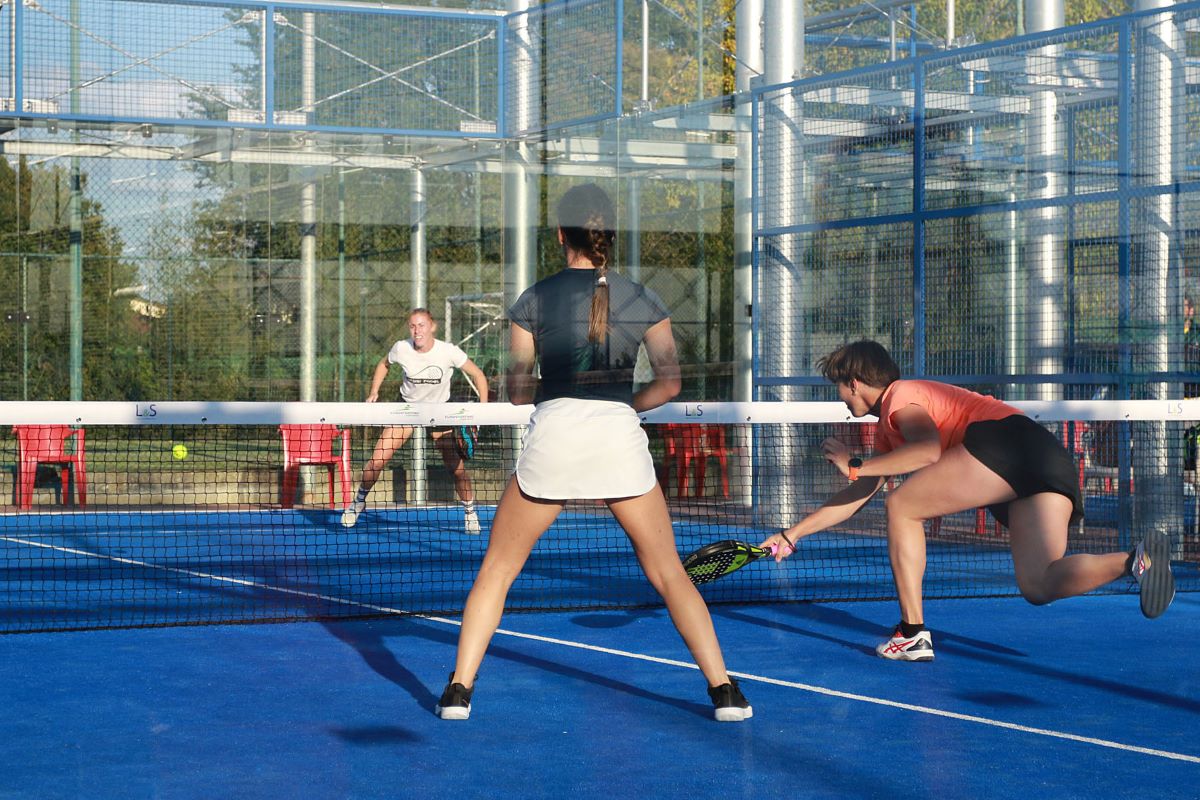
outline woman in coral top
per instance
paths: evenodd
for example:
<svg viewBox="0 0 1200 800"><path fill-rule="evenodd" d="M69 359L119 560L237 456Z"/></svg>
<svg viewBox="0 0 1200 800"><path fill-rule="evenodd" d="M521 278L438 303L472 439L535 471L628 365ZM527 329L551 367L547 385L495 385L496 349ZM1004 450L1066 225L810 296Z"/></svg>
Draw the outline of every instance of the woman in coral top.
<svg viewBox="0 0 1200 800"><path fill-rule="evenodd" d="M873 341L858 341L839 348L818 363L824 377L837 385L840 397L854 417L877 415L876 453L868 459L855 456L842 441L831 438L821 443L824 456L852 482L791 528L767 539L762 546L775 546L777 561L792 554L796 540L845 521L865 505L890 476L912 474L886 497L889 553L902 616L891 637L875 649L880 658L907 661L931 661L934 656L931 633L923 626L922 583L926 562L924 520L986 505L1009 532L1015 575L1021 594L1033 605L1082 594L1130 574L1139 581L1142 611L1148 618L1162 614L1174 596L1168 536L1151 532L1133 552L1065 555L1070 525L1082 519L1082 501L1072 458L1054 435L1013 407L990 397L937 381L899 380L899 369L884 347Z"/></svg>

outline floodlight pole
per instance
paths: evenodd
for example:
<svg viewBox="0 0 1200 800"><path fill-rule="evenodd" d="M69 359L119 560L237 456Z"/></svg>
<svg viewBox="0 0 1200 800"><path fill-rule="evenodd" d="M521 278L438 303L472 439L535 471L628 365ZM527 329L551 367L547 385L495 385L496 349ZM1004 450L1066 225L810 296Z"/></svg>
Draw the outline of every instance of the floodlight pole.
<svg viewBox="0 0 1200 800"><path fill-rule="evenodd" d="M68 215L69 227L70 281L69 287L70 321L69 371L70 399L76 401L83 400L83 276L82 251L83 231L82 208L82 177L79 156L72 156L70 162ZM80 0L71 0L69 11L71 21L69 67L70 95L70 108L72 116L77 119L80 112L80 100L78 90L80 79L80 33L81 27ZM78 124L72 128L72 141L78 143Z"/></svg>
<svg viewBox="0 0 1200 800"><path fill-rule="evenodd" d="M1030 387L1029 399L1047 400L1062 399L1062 386L1056 378L1065 369L1066 325L1063 304L1065 282L1064 213L1061 206L1048 206L1026 212L1025 250L1026 254L1027 294L1025 328L1027 332L1026 348L1028 372L1048 376L1046 382ZM1048 85L1043 89L1030 91L1026 138L1027 196L1031 199L1062 199L1066 171L1065 120L1055 85ZM1031 33L1059 29L1064 25L1064 0L1027 0L1027 24ZM1047 64L1053 70L1061 61L1063 46L1054 43L1029 54L1032 63Z"/></svg>
<svg viewBox="0 0 1200 800"><path fill-rule="evenodd" d="M763 0L742 0L736 8L736 60L735 73L736 101L735 114L739 120L734 175L733 249L734 253L734 363L733 400L743 402L754 401L752 308L753 296L753 256L754 248L752 131L756 123L750 96L751 82L763 75Z"/></svg>
<svg viewBox="0 0 1200 800"><path fill-rule="evenodd" d="M503 239L505 308L511 307L519 295L536 281L536 227L539 215L538 171L528 169L535 150L519 139L508 147L502 190L504 218ZM539 114L541 103L539 88L539 75L542 63L533 51L534 41L528 28L530 16L524 14L512 18L507 57L507 80L512 88L509 101L509 135L522 136L536 129L540 123ZM509 0L508 11L514 14L529 11L530 0Z"/></svg>
<svg viewBox="0 0 1200 800"><path fill-rule="evenodd" d="M338 402L345 402L346 375L345 360L345 323L346 319L345 296L346 215L345 200L345 168L338 168L338 323L337 335L338 347L338 385L337 396Z"/></svg>
<svg viewBox="0 0 1200 800"><path fill-rule="evenodd" d="M642 178L635 175L627 180L627 201L625 251L621 259L627 276L634 281L641 281L642 239ZM649 57L650 49L649 0L641 0L640 6L641 14L640 24L641 36L640 91L637 112L641 113L651 110L649 91Z"/></svg>
<svg viewBox="0 0 1200 800"><path fill-rule="evenodd" d="M505 309L510 308L523 291L536 281L536 228L539 218L539 188L537 171L529 169L534 151L523 139L517 139L506 147L502 184L503 218L502 241L504 278L503 283L503 301ZM508 110L503 121L506 136L511 138L525 136L543 122L539 115L541 108L540 79L545 59L538 59L533 50L533 38L528 28L530 0L508 0L510 25L505 56L506 82L511 89L507 93ZM512 466L520 451L519 437L514 437L506 455L506 467ZM505 381L501 379L499 400L507 399ZM501 373L507 369L507 357L504 357Z"/></svg>
<svg viewBox="0 0 1200 800"><path fill-rule="evenodd" d="M757 280L761 295L768 293L771 299L754 309L759 340L763 343L761 377L791 378L808 374L812 343L806 320L813 299L805 279L801 236L785 233L760 242ZM805 186L802 98L795 91L782 91L764 99L760 156L768 166L773 187L759 196L762 228L773 229L803 223L809 215ZM804 5L790 0L766 0L764 7L764 79L768 85L784 84L802 77L804 70ZM764 518L779 521L799 519L803 504L794 479L801 471L800 430L787 430L775 445L764 449L755 478L763 501L758 505ZM771 399L787 401L802 399L802 388L785 384L771 388Z"/></svg>
<svg viewBox="0 0 1200 800"><path fill-rule="evenodd" d="M753 130L756 123L750 92L753 81L763 75L763 0L741 0L736 9L735 115L737 119L736 148L733 181L733 250L734 266L733 289L733 373L732 400L742 402L754 401L752 306L754 296L753 283L754 222L753 211ZM753 438L745 431L740 438L747 443L738 449L737 474L752 476L755 455ZM738 481L736 501L744 507L753 503L753 481Z"/></svg>
<svg viewBox="0 0 1200 800"><path fill-rule="evenodd" d="M650 54L649 38L650 34L649 15L650 11L649 0L641 0L641 32L642 44L641 65L640 98L644 108L649 104L649 68Z"/></svg>
<svg viewBox="0 0 1200 800"><path fill-rule="evenodd" d="M427 197L426 174L419 166L411 170L410 205L410 258L411 308L427 308L428 298L427 223ZM427 439L426 435L416 435L412 439L410 470L413 480L408 502L423 503L427 500L428 486L426 467Z"/></svg>
<svg viewBox="0 0 1200 800"><path fill-rule="evenodd" d="M642 251L641 247L642 225L641 217L642 213L642 177L633 176L627 179L626 238L626 250L621 260L624 267L625 274L632 280L640 282L641 278L641 267Z"/></svg>
<svg viewBox="0 0 1200 800"><path fill-rule="evenodd" d="M1024 284L1020 258L1020 214L1012 207L1017 201L1016 185L1018 178L1014 173L1010 178L1010 188L1006 196L1011 208L1006 215L1006 292L1009 299L1005 322L1004 349L1005 366L1008 374L1015 375L1024 373L1024 350L1022 346L1022 318L1017 298L1021 297ZM1013 400L1022 398L1023 388L1020 384L1007 384L1005 398Z"/></svg>
<svg viewBox="0 0 1200 800"><path fill-rule="evenodd" d="M1135 55L1131 126L1134 163L1138 165L1131 177L1136 188L1171 187L1186 174L1187 110L1184 37L1174 13L1168 12L1137 18L1134 37ZM1133 330L1139 331L1140 341L1124 343L1132 351L1134 371L1165 372L1182 368L1176 319L1183 297L1180 271L1171 267L1181 261L1182 248L1176 220L1176 191L1149 192L1132 208L1131 265ZM1144 456L1132 460L1134 530L1120 530L1121 547L1131 547L1135 537L1154 530L1173 537L1176 547L1182 546L1182 533L1172 521L1181 519L1180 501L1183 496L1183 448L1176 446L1178 434L1166 421L1134 423L1134 445L1144 450ZM1181 382L1145 383L1145 398L1163 400L1182 396ZM1163 9L1172 4L1165 0L1137 0L1136 11Z"/></svg>
<svg viewBox="0 0 1200 800"><path fill-rule="evenodd" d="M29 400L29 324L21 324L22 354L22 400ZM22 255L20 261L21 302L20 309L23 315L28 311L28 259L27 255Z"/></svg>
<svg viewBox="0 0 1200 800"><path fill-rule="evenodd" d="M803 105L796 92L782 92L774 95L764 112L761 157L769 162L774 186L762 196L762 226L768 229L803 223L808 213L804 196ZM760 277L769 280L773 303L759 310L759 334L771 341L771 361L780 378L802 374L806 360L805 348L811 344L805 336L805 305L808 300L798 253L799 236L785 234L774 238L772 246L773 256L760 264ZM765 80L768 85L789 83L801 77L804 69L804 14L802 5L791 0L765 0L764 56ZM785 401L800 399L796 386L780 386L776 391L776 399Z"/></svg>
<svg viewBox="0 0 1200 800"><path fill-rule="evenodd" d="M306 167L302 169L303 180L300 197L301 328L300 345L301 352L300 401L316 401L316 254L317 240L316 197L317 189L315 167ZM302 109L307 119L316 103L315 82L315 14L306 11L302 16L303 39L302 44ZM305 135L304 149L310 152L316 150L311 135Z"/></svg>
<svg viewBox="0 0 1200 800"><path fill-rule="evenodd" d="M410 256L411 308L427 308L428 286L427 237L427 196L426 175L423 169L417 167L411 170L410 201Z"/></svg>
<svg viewBox="0 0 1200 800"><path fill-rule="evenodd" d="M706 180L697 180L696 225L697 254L694 290L696 317L700 324L700 331L695 340L698 348L697 356L703 363L707 363L709 355L709 290L708 269L705 256L705 241L704 220L706 197ZM701 103L705 97L704 78L704 0L696 0L697 6L696 52L697 77L696 102ZM707 384L705 373L701 372L699 379L699 392L701 397L707 397Z"/></svg>

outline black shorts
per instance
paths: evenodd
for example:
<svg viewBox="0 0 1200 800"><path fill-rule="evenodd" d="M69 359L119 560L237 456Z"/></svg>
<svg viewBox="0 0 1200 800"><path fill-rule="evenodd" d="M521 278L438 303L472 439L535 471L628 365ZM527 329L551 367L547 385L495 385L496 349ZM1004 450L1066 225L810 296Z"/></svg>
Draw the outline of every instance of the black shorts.
<svg viewBox="0 0 1200 800"><path fill-rule="evenodd" d="M963 445L968 452L1009 484L1019 499L1046 492L1058 493L1071 499L1073 507L1070 523L1075 524L1083 519L1083 502L1078 481L1078 473L1071 456L1055 436L1039 424L1020 413L1005 418L971 423L966 429ZM1008 527L1008 502L988 506L994 517Z"/></svg>

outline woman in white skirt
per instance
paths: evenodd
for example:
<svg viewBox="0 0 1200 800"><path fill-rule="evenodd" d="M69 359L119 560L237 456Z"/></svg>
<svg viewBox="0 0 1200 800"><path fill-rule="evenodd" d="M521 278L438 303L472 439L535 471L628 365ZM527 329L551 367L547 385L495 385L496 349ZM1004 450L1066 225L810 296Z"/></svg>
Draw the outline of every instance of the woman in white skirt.
<svg viewBox="0 0 1200 800"><path fill-rule="evenodd" d="M537 402L514 475L503 494L492 525L489 547L465 606L455 669L436 709L442 719L468 719L476 672L501 618L508 590L522 569L536 541L556 519L568 499L603 499L632 543L643 570L665 602L672 619L708 683L717 721L740 721L752 716L752 710L726 669L708 609L684 571L676 549L671 522L637 413L669 402L680 390L679 366L667 308L652 291L609 270L609 257L615 237L615 214L610 199L598 186L587 184L570 189L558 204L558 234L567 267L527 289L510 310L511 330L508 390L512 403ZM654 380L634 394L632 376L640 343L644 344L654 371ZM532 376L535 362L540 363L540 383Z"/></svg>

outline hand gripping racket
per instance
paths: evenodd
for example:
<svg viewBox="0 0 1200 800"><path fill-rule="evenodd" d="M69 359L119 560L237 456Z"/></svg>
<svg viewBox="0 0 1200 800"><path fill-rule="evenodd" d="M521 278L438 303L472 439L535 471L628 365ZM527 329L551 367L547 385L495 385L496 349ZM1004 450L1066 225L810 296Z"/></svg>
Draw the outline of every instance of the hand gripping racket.
<svg viewBox="0 0 1200 800"><path fill-rule="evenodd" d="M464 461L469 460L475 455L478 443L478 436L479 430L478 426L472 426L465 425L454 428L454 434L456 447L460 456Z"/></svg>
<svg viewBox="0 0 1200 800"><path fill-rule="evenodd" d="M774 555L774 548L768 549L761 548L736 540L724 540L704 546L683 559L683 566L693 584L698 585L707 583L727 575L765 556Z"/></svg>

